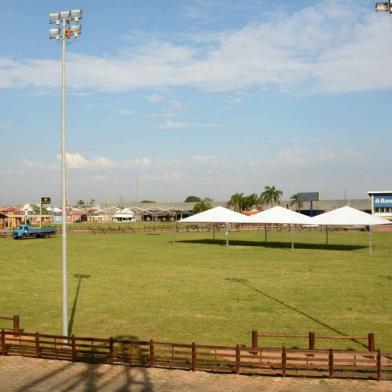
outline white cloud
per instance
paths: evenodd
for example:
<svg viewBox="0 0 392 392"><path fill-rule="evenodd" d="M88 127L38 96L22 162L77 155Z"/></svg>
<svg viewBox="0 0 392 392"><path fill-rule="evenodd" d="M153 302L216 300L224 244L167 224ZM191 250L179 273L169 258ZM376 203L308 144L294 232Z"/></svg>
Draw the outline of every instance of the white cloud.
<svg viewBox="0 0 392 392"><path fill-rule="evenodd" d="M120 108L116 110L116 113L120 115L126 115L124 116L131 115L135 114L135 110L126 108Z"/></svg>
<svg viewBox="0 0 392 392"><path fill-rule="evenodd" d="M160 94L151 94L153 95L146 96L145 99L149 102L154 104L159 102L163 100L164 98L164 96Z"/></svg>
<svg viewBox="0 0 392 392"><path fill-rule="evenodd" d="M164 129L177 129L190 128L192 125L189 123L184 122L180 122L169 119L159 126L159 128Z"/></svg>
<svg viewBox="0 0 392 392"><path fill-rule="evenodd" d="M37 162L25 159L26 160L23 160L24 165L30 168L39 170L50 171L54 171L59 169L59 167L55 165L51 164L41 163L43 162Z"/></svg>
<svg viewBox="0 0 392 392"><path fill-rule="evenodd" d="M154 38L140 42L138 47L123 48L121 52L107 56L70 55L68 68L71 88L83 90L124 91L146 87L160 89L166 87L187 86L214 91L230 91L252 87L275 87L285 91L327 93L372 90L392 87L392 73L384 72L386 64L392 63L392 49L386 44L384 38L392 35L392 25L389 18L374 13L365 2L357 3L354 8L351 1L339 1L317 2L313 5L288 14L282 11L272 13L262 22L249 24L236 30L198 33L188 37L185 44L160 41ZM58 61L33 59L19 60L0 58L0 88L31 87L49 88L57 87L60 80L60 70ZM145 98L154 104L165 98L160 94L154 94Z"/></svg>
<svg viewBox="0 0 392 392"><path fill-rule="evenodd" d="M191 123L175 121L170 119L158 126L158 128L165 129L175 129L196 128L220 128L224 126L222 124L208 123Z"/></svg>
<svg viewBox="0 0 392 392"><path fill-rule="evenodd" d="M129 159L127 160L112 160L105 157L100 156L96 156L89 159L78 153L67 153L67 164L70 169L87 169L92 170L107 169L118 168L116 169L125 168L142 167L146 167L151 165L151 160L146 157ZM60 159L60 155L56 158Z"/></svg>

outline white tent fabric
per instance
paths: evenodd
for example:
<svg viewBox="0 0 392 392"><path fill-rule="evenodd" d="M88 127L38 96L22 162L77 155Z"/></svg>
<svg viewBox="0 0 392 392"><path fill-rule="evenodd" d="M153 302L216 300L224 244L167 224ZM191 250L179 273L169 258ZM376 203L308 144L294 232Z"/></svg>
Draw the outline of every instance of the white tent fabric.
<svg viewBox="0 0 392 392"><path fill-rule="evenodd" d="M179 219L178 223L248 223L249 219L248 217L236 212L226 208L219 206L208 210L191 216L180 220Z"/></svg>
<svg viewBox="0 0 392 392"><path fill-rule="evenodd" d="M307 216L285 208L278 206L274 207L256 214L249 217L248 223L271 224L281 224L300 225L304 225L313 224L312 219Z"/></svg>
<svg viewBox="0 0 392 392"><path fill-rule="evenodd" d="M353 208L348 206L346 206L327 212L311 218L311 223L316 225L333 226L371 226L378 225L391 224L392 222L389 221L380 217L374 216L359 210Z"/></svg>

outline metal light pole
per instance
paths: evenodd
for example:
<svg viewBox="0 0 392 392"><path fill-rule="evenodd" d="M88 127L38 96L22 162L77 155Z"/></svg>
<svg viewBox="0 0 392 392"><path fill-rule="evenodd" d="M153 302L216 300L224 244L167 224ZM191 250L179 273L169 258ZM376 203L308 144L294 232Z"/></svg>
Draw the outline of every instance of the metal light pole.
<svg viewBox="0 0 392 392"><path fill-rule="evenodd" d="M64 336L68 336L67 295L67 213L66 209L67 191L66 164L66 67L66 42L79 36L81 32L81 26L80 22L82 15L82 10L68 10L49 14L49 23L57 25L59 27L49 29L49 39L61 40L62 56L62 82L61 105L61 182L62 204L62 311L63 315L62 326L62 332Z"/></svg>

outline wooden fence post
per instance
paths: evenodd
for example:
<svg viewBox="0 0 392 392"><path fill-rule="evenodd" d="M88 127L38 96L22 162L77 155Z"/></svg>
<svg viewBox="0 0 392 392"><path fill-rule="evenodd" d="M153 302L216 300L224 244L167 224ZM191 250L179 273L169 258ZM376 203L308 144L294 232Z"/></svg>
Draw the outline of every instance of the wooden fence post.
<svg viewBox="0 0 392 392"><path fill-rule="evenodd" d="M258 332L256 330L252 330L252 336L251 334L252 340L252 347L253 349L257 349L258 347ZM253 352L253 355L257 355L257 352Z"/></svg>
<svg viewBox="0 0 392 392"><path fill-rule="evenodd" d="M149 366L152 367L154 366L154 344L152 338L150 341L150 351Z"/></svg>
<svg viewBox="0 0 392 392"><path fill-rule="evenodd" d="M20 330L19 317L19 315L14 315L13 318L13 328L14 334L18 334Z"/></svg>
<svg viewBox="0 0 392 392"><path fill-rule="evenodd" d="M114 342L113 337L110 337L109 342L110 361L110 364L113 365L114 361Z"/></svg>
<svg viewBox="0 0 392 392"><path fill-rule="evenodd" d="M192 359L191 370L194 372L196 369L196 345L194 341L192 344Z"/></svg>
<svg viewBox="0 0 392 392"><path fill-rule="evenodd" d="M40 356L39 337L39 332L36 332L35 337L35 345L36 357L39 358Z"/></svg>
<svg viewBox="0 0 392 392"><path fill-rule="evenodd" d="M331 348L329 351L328 362L329 374L329 378L332 378L333 376L333 370L334 362L333 351Z"/></svg>
<svg viewBox="0 0 392 392"><path fill-rule="evenodd" d="M71 338L71 342L72 358L72 362L75 362L76 358L76 339L74 335L72 335Z"/></svg>
<svg viewBox="0 0 392 392"><path fill-rule="evenodd" d="M309 350L315 350L315 332L309 331Z"/></svg>
<svg viewBox="0 0 392 392"><path fill-rule="evenodd" d="M380 350L377 350L377 380L379 381L381 378L381 355Z"/></svg>
<svg viewBox="0 0 392 392"><path fill-rule="evenodd" d="M284 346L282 349L282 377L285 377L286 373L286 366L287 358L286 349Z"/></svg>
<svg viewBox="0 0 392 392"><path fill-rule="evenodd" d="M6 351L5 336L5 331L3 328L1 331L1 349L2 349L1 351L2 355L6 355Z"/></svg>
<svg viewBox="0 0 392 392"><path fill-rule="evenodd" d="M376 351L375 346L375 337L374 333L368 333L368 350L369 352L373 352Z"/></svg>
<svg viewBox="0 0 392 392"><path fill-rule="evenodd" d="M236 346L235 354L236 352L235 361L235 370L236 374L239 374L240 370L240 348L238 344Z"/></svg>

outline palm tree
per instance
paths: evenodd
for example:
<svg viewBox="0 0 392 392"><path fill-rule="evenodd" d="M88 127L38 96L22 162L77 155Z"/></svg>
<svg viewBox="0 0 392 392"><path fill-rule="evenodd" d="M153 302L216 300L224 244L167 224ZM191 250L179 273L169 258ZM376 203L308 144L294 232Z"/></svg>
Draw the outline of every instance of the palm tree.
<svg viewBox="0 0 392 392"><path fill-rule="evenodd" d="M243 208L244 202L244 197L243 193L238 193L233 194L227 204L228 207L232 207L234 211L240 212Z"/></svg>
<svg viewBox="0 0 392 392"><path fill-rule="evenodd" d="M260 199L263 204L270 204L271 206L274 204L279 204L281 198L283 194L283 192L275 187L276 186L265 186L264 191L260 194Z"/></svg>
<svg viewBox="0 0 392 392"><path fill-rule="evenodd" d="M211 205L212 199L206 198L198 202L194 205L193 212L194 214L198 213L203 212L212 208L212 203Z"/></svg>
<svg viewBox="0 0 392 392"><path fill-rule="evenodd" d="M244 196L243 210L247 210L247 211L251 210L259 204L260 200L257 194L253 193L249 195L245 197Z"/></svg>
<svg viewBox="0 0 392 392"><path fill-rule="evenodd" d="M296 206L296 211L300 210L303 206L303 202L298 196L298 194L293 194L290 198L290 206Z"/></svg>

